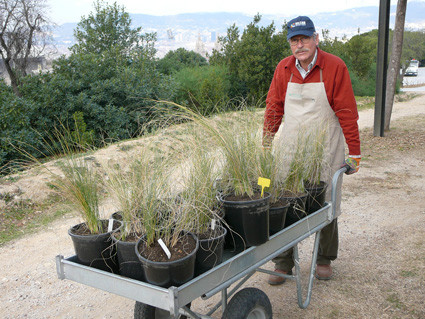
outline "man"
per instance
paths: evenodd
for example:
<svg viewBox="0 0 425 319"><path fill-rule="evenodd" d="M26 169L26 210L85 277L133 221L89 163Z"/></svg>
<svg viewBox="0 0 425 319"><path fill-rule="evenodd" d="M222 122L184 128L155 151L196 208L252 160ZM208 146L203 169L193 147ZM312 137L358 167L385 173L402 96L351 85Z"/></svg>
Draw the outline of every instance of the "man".
<svg viewBox="0 0 425 319"><path fill-rule="evenodd" d="M286 145L294 143L298 132L307 127L322 123L328 123L328 138L326 148L326 160L329 167L325 180L329 186L333 175L344 163L345 155L344 139L348 146L349 156L345 161L350 167L346 174L351 174L358 171L361 157L359 134L357 121L358 117L357 107L347 67L341 59L323 51L318 48L319 38L312 21L306 16L300 16L288 22L287 27L287 37L293 54L280 62L275 70L266 101L266 107L263 132L263 143L265 147L269 147L284 118L279 143ZM329 280L332 276L331 262L337 258L338 244L338 235L337 220L335 219L323 229L321 235L316 270L316 278L323 280ZM276 272L284 274L291 274L294 263L291 249L274 259ZM342 184L342 178L337 188L336 216L340 215L341 188ZM273 285L281 284L286 280L280 276L270 275L268 282ZM331 187L327 187L326 200L330 200Z"/></svg>

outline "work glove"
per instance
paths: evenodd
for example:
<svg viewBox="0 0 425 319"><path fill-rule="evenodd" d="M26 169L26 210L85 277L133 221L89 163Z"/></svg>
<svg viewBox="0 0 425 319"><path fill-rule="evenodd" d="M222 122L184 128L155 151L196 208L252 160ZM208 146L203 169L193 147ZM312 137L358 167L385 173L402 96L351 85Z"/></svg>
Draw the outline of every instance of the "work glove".
<svg viewBox="0 0 425 319"><path fill-rule="evenodd" d="M355 173L358 172L361 158L361 156L349 156L345 161L344 167L345 166L347 166L348 169L347 170L345 173L345 174L350 175Z"/></svg>

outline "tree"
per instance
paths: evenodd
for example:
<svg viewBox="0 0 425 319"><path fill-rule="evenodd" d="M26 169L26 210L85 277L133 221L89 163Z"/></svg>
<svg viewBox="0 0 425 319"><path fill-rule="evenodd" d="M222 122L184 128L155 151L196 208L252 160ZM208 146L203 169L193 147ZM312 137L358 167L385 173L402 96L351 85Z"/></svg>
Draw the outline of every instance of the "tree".
<svg viewBox="0 0 425 319"><path fill-rule="evenodd" d="M163 58L158 61L158 67L161 73L169 75L186 67L206 66L208 64L206 59L201 55L193 51L189 51L183 48L179 48L176 50L172 50L167 53Z"/></svg>
<svg viewBox="0 0 425 319"><path fill-rule="evenodd" d="M400 72L400 62L402 53L403 41L404 28L406 11L407 4L407 0L398 0L396 14L396 18L392 44L392 51L387 73L386 86L385 115L384 130L389 130L391 116L397 79Z"/></svg>
<svg viewBox="0 0 425 319"><path fill-rule="evenodd" d="M20 78L27 75L27 68L30 58L39 56L43 50L46 42L48 27L48 19L44 12L46 7L45 0L0 0L0 53L11 82L12 89L17 96L20 96Z"/></svg>
<svg viewBox="0 0 425 319"><path fill-rule="evenodd" d="M236 48L237 43L240 41L239 28L234 24L227 29L227 35L223 37L218 37L218 43L220 48L219 50L213 49L211 58L210 59L210 65L221 65L226 64L230 69L230 73L237 73Z"/></svg>
<svg viewBox="0 0 425 319"><path fill-rule="evenodd" d="M402 54L401 63L405 68L409 64L410 60L414 58L420 61L423 66L425 63L425 30L419 31L407 31L405 30L403 38L403 49Z"/></svg>
<svg viewBox="0 0 425 319"><path fill-rule="evenodd" d="M239 62L239 77L246 84L250 97L252 97L257 101L264 100L270 85L276 67L280 60L289 55L291 51L288 43L286 40L286 33L282 32L276 33L276 29L273 22L269 25L265 27L260 26L261 16L257 14L254 19L245 29L242 35L236 51Z"/></svg>
<svg viewBox="0 0 425 319"><path fill-rule="evenodd" d="M282 31L277 32L273 22L267 27L260 26L261 17L258 13L249 25L245 28L241 37L239 37L239 30L235 24L228 28L227 32L227 36L219 38L220 50L214 50L210 60L210 65L226 65L229 70L230 80L232 84L230 95L233 98L254 98L257 102L264 98L268 89L276 67L280 60L291 54L290 48L286 38L286 27L282 25Z"/></svg>
<svg viewBox="0 0 425 319"><path fill-rule="evenodd" d="M322 36L318 38L320 41L319 46L322 50L335 55L339 57L345 61L347 63L348 58L345 46L347 39L346 35L343 36L341 40L340 40L336 37L335 36L333 40L330 36L330 32L327 28L322 30Z"/></svg>
<svg viewBox="0 0 425 319"><path fill-rule="evenodd" d="M160 74L156 68L154 41L154 35L140 34L140 28L132 29L130 16L116 5L105 6L100 2L96 2L96 12L90 14L90 19L97 22L93 24L87 23L87 18L83 17L79 27L80 36L69 57L63 56L55 60L51 72L23 79L22 93L25 98L35 102L38 107L37 112L38 117L31 120L34 129L54 127L58 121L71 126L76 122L74 117L78 115L79 123L84 123L88 132L93 131L95 142L104 139L117 140L135 136L140 133L141 126L147 123L152 112L153 100L172 99L174 88L169 77ZM103 42L98 39L104 32L106 37ZM109 34L115 35L107 39Z"/></svg>
<svg viewBox="0 0 425 319"><path fill-rule="evenodd" d="M140 48L145 41L151 42L156 36L153 34L141 34L141 27L133 29L131 26L131 19L128 13L125 11L123 6L119 6L116 2L111 6L101 0L97 0L94 4L95 12L91 12L87 17L83 17L74 31L74 36L77 43L71 47L71 52L81 54L91 53L96 54L105 54L105 52L115 52L116 55L129 57L134 49Z"/></svg>
<svg viewBox="0 0 425 319"><path fill-rule="evenodd" d="M377 44L377 38L374 37L373 34L369 33L360 34L360 31L359 34L351 38L347 44L346 48L348 57L350 59L350 63L356 74L363 78L369 74L370 67L373 63L375 59L375 55Z"/></svg>

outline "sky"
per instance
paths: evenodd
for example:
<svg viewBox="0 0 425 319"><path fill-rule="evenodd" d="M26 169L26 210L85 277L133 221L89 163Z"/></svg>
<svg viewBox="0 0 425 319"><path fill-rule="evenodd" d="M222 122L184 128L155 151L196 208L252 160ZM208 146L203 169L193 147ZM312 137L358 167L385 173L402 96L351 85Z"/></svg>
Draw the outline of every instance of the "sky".
<svg viewBox="0 0 425 319"><path fill-rule="evenodd" d="M287 16L293 16L314 14L322 12L331 12L348 9L356 7L371 6L379 6L380 0L303 0L299 1L289 0L282 0L278 1L274 0L211 0L207 1L191 0L184 0L182 1L174 0L109 0L107 2L111 4L116 1L119 5L124 6L126 12L133 13L140 13L154 15L169 15L182 13L205 12L239 12L254 15L257 13L264 14L275 14ZM50 8L50 18L59 25L68 22L79 22L82 16L87 16L89 13L94 11L93 6L94 0L45 0ZM397 0L391 0L391 4L397 4ZM420 1L425 2L425 0L408 0L408 3L412 1Z"/></svg>

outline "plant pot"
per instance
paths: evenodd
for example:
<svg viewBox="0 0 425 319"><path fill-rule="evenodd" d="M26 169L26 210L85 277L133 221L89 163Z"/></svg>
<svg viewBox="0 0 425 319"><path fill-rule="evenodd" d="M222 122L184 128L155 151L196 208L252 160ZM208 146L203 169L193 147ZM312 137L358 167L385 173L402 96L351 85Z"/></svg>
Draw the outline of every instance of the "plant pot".
<svg viewBox="0 0 425 319"><path fill-rule="evenodd" d="M314 185L306 187L306 191L308 195L307 197L305 210L307 214L307 215L312 213L318 210L324 206L326 193L327 184L323 181L321 181L319 185Z"/></svg>
<svg viewBox="0 0 425 319"><path fill-rule="evenodd" d="M222 262L225 238L227 231L225 227L218 225L215 231L216 236L214 237L203 239L199 239L199 248L196 254L195 271L195 277L211 269Z"/></svg>
<svg viewBox="0 0 425 319"><path fill-rule="evenodd" d="M285 201L278 201L275 207L270 207L269 210L269 234L272 235L280 231L284 228L285 224L286 217L289 206L290 208L290 203Z"/></svg>
<svg viewBox="0 0 425 319"><path fill-rule="evenodd" d="M289 202L290 204L287 211L285 222L285 228L293 224L308 215L305 212L305 206L307 198L307 194L305 193L306 194L296 195L291 196L285 195L281 196L281 198Z"/></svg>
<svg viewBox="0 0 425 319"><path fill-rule="evenodd" d="M226 244L231 247L236 251L242 250L250 246L257 246L262 244L269 240L269 204L270 194L265 193L263 198L251 200L229 200L229 197L225 197L219 196L218 198L222 205L224 212L224 219L228 228L226 239Z"/></svg>
<svg viewBox="0 0 425 319"><path fill-rule="evenodd" d="M125 241L117 239L114 235L112 239L116 246L118 266L119 266L119 274L126 277L141 281L145 281L146 280L141 262L135 252L135 248L137 241Z"/></svg>
<svg viewBox="0 0 425 319"><path fill-rule="evenodd" d="M116 211L118 212L114 212L113 214L110 214L112 215L108 218L120 221L124 220L123 219L121 212L122 211Z"/></svg>
<svg viewBox="0 0 425 319"><path fill-rule="evenodd" d="M111 232L106 232L98 234L79 235L75 233L82 229L87 228L85 223L81 223L70 228L68 232L73 242L74 248L78 263L95 268L114 273L118 273L118 264L116 259L116 255L113 243L111 238L111 234L122 226L122 222L114 220L113 229ZM109 220L102 220L103 229L107 230Z"/></svg>
<svg viewBox="0 0 425 319"><path fill-rule="evenodd" d="M199 242L197 237L191 233L186 233L185 236L188 236L194 240L196 244L194 249L184 257L173 261L163 261L161 262L150 260L143 256L150 249L146 245L145 236L141 237L136 244L135 249L136 254L142 264L147 282L164 288L168 288L173 285L177 287L192 279L194 276L196 253L199 247ZM171 254L174 254L170 248Z"/></svg>

